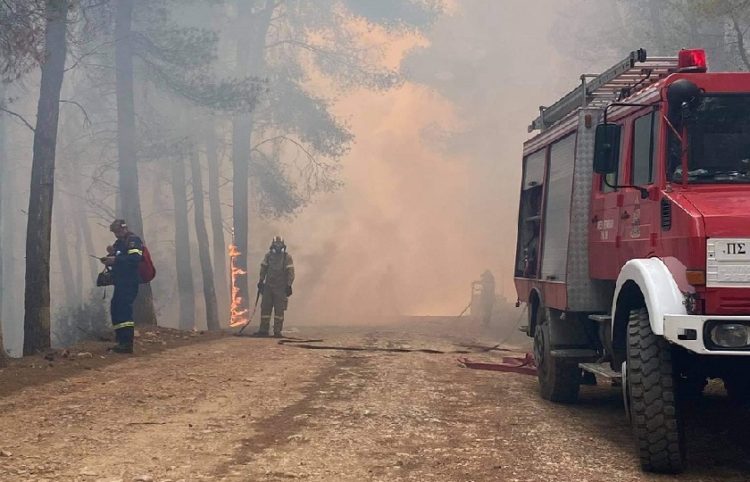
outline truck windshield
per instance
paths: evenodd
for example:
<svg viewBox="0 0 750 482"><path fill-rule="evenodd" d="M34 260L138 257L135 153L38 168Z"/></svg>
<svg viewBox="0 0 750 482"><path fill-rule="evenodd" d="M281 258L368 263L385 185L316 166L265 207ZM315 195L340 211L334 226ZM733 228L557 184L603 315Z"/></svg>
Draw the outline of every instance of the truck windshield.
<svg viewBox="0 0 750 482"><path fill-rule="evenodd" d="M688 138L688 183L750 183L750 95L740 94L704 95L690 109L686 119ZM672 180L679 183L682 179L682 170L678 163L673 171Z"/></svg>

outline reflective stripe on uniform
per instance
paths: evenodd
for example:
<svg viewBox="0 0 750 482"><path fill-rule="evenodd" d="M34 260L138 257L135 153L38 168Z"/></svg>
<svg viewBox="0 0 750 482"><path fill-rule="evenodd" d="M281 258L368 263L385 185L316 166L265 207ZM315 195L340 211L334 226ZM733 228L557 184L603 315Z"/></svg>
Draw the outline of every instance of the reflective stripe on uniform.
<svg viewBox="0 0 750 482"><path fill-rule="evenodd" d="M131 249L126 253L129 255L134 254L143 255L143 251L138 249Z"/></svg>
<svg viewBox="0 0 750 482"><path fill-rule="evenodd" d="M135 327L135 323L132 321L125 321L127 322L123 322L113 325L113 328L116 330L123 328Z"/></svg>
<svg viewBox="0 0 750 482"><path fill-rule="evenodd" d="M261 319L269 319L273 316L269 315L263 315L262 314Z"/></svg>

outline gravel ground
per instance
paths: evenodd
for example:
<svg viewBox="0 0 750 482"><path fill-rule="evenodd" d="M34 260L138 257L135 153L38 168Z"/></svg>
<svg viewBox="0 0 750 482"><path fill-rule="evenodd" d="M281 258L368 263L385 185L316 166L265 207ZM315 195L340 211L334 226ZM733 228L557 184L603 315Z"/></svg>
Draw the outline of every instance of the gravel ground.
<svg viewBox="0 0 750 482"><path fill-rule="evenodd" d="M676 478L641 473L621 405L619 389L603 384L582 389L581 402L573 406L554 405L538 398L535 376L464 369L456 361L458 353L397 352L391 349L428 349L446 352L479 350L476 345L492 346L494 341L464 328L460 337L444 323L410 321L409 326L335 329L299 328L291 336L323 339L326 346L365 348L369 350L311 350L266 339L207 336L186 337L170 335L168 343L146 333L135 356L100 357L98 346L90 347L93 356L70 361L24 360L0 371L0 480L5 481L282 481L434 480L439 481L621 481L660 480L715 481L750 480L749 416L728 404L720 384L711 384L707 394L688 409L689 471ZM467 356L479 360L498 360L504 353L487 351Z"/></svg>

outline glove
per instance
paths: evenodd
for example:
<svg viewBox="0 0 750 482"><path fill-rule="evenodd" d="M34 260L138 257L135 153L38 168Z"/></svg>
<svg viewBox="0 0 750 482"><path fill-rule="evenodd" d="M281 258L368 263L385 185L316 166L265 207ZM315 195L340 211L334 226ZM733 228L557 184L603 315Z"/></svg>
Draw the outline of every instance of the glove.
<svg viewBox="0 0 750 482"><path fill-rule="evenodd" d="M261 291L261 293L264 289L264 284L261 280L257 285L258 291Z"/></svg>
<svg viewBox="0 0 750 482"><path fill-rule="evenodd" d="M291 296L293 292L292 287L293 286L287 286L286 289L286 296Z"/></svg>

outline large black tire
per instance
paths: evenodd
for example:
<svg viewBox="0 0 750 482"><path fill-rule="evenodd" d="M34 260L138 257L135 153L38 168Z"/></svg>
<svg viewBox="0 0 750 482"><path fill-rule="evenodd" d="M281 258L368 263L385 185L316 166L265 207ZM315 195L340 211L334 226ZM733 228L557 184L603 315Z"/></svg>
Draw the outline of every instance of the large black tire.
<svg viewBox="0 0 750 482"><path fill-rule="evenodd" d="M626 374L627 388L631 423L636 440L642 467L645 471L665 473L678 473L685 469L685 445L679 398L677 394L677 379L673 365L672 347L661 337L654 334L651 329L647 309L641 308L630 312L628 335Z"/></svg>
<svg viewBox="0 0 750 482"><path fill-rule="evenodd" d="M537 373L539 384L540 394L544 399L560 403L572 403L577 400L581 378L581 370L576 362L553 357L551 353L549 312L546 308L539 307L540 311L534 337L534 355L537 366Z"/></svg>

